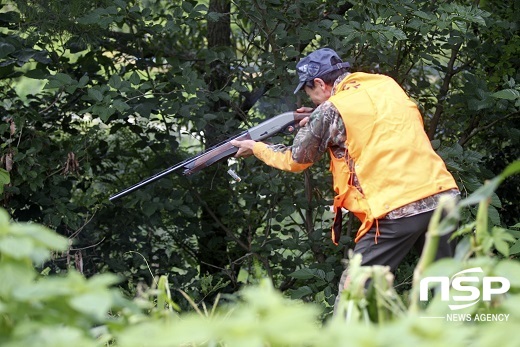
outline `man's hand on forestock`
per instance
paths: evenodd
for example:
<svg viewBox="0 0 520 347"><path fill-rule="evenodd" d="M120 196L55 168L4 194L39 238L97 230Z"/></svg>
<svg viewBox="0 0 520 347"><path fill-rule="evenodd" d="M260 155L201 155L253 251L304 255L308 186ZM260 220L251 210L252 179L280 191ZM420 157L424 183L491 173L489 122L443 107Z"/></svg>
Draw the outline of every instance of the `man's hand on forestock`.
<svg viewBox="0 0 520 347"><path fill-rule="evenodd" d="M238 151L235 155L236 158L243 157L248 157L252 155L253 155L253 147L256 142L257 141L251 140L244 140L240 141L236 140L232 140L231 142L230 140L230 144L238 148L239 148Z"/></svg>
<svg viewBox="0 0 520 347"><path fill-rule="evenodd" d="M313 109L314 108L308 107L301 107L297 109L296 112L301 113L312 113ZM309 117L305 117L299 122L299 126L302 127L303 127L308 123L309 119Z"/></svg>

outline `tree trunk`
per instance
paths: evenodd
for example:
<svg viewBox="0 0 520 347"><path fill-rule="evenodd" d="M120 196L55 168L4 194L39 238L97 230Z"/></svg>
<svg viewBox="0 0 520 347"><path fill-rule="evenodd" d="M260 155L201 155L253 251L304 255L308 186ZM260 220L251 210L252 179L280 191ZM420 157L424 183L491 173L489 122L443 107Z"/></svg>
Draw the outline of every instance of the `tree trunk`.
<svg viewBox="0 0 520 347"><path fill-rule="evenodd" d="M225 226L218 222L223 219L219 212L219 205L224 201L228 201L229 189L215 189L229 183L220 179L217 185L212 184L213 179L207 179L202 187L201 197L204 201L206 208L202 209L201 224L202 234L199 238L199 257L201 274L210 274L222 272L230 264L228 253ZM211 0L209 4L209 12L214 12L220 14L217 21L208 20L207 36L208 44L208 49L218 51L222 48L231 46L230 0ZM210 66L207 82L210 93L224 88L229 76L229 66L226 62L214 61ZM218 118L205 126L204 131L207 148L223 140L218 136L220 123ZM229 111L229 104L220 98L210 106L211 112L215 114ZM213 166L203 171L206 177L214 177L217 168Z"/></svg>

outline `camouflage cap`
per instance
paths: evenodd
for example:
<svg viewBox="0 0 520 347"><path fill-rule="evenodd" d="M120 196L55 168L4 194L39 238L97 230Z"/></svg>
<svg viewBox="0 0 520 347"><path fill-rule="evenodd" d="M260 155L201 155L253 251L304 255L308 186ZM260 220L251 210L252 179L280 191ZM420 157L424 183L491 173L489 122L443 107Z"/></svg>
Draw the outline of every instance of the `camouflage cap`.
<svg viewBox="0 0 520 347"><path fill-rule="evenodd" d="M299 83L294 92L295 94L303 87L306 82L314 79L341 68L349 68L350 64L347 62L343 62L336 52L329 48L325 48L314 51L299 61L296 66L296 70L299 78ZM332 65L331 60L334 56L339 62L339 63Z"/></svg>

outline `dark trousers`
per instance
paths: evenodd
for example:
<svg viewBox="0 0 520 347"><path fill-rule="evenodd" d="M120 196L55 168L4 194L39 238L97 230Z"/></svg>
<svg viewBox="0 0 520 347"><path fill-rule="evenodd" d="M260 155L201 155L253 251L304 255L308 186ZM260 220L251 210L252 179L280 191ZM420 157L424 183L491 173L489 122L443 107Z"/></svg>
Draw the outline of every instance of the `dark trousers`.
<svg viewBox="0 0 520 347"><path fill-rule="evenodd" d="M381 219L366 233L356 245L353 252L362 254L362 265L389 265L393 273L407 254L414 248L421 254L425 241L425 236L433 211L431 211L408 217L397 219ZM451 235L449 234L441 237L438 248L436 258L451 257L454 255L454 242L448 242ZM376 228L379 227L379 234L376 240Z"/></svg>
<svg viewBox="0 0 520 347"><path fill-rule="evenodd" d="M354 253L360 253L362 256L362 266L381 265L389 266L391 271L394 272L407 254L414 248L421 254L425 241L425 236L433 211L407 217L396 219L381 219L359 240L354 249ZM441 236L436 256L436 259L447 257L453 257L455 248L455 242L448 242L451 234ZM342 274L339 285L339 293L345 288L345 283L347 280L347 268ZM379 230L379 234L376 239L377 228Z"/></svg>

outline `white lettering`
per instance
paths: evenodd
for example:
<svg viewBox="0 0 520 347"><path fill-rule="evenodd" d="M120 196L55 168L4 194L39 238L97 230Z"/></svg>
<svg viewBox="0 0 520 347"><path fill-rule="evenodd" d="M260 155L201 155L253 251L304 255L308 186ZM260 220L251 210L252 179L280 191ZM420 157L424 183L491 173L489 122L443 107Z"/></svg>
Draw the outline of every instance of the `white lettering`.
<svg viewBox="0 0 520 347"><path fill-rule="evenodd" d="M509 314L493 314L487 313L489 314L476 314L473 316L473 320L475 321L496 322L507 322L509 318Z"/></svg>
<svg viewBox="0 0 520 347"><path fill-rule="evenodd" d="M452 310L458 310L472 306L479 302L481 297L485 301L490 301L492 296L506 293L510 288L510 283L508 279L503 277L488 277L480 275L468 276L470 273L474 274L478 273L481 274L484 272L481 267L477 267L458 272L450 278L443 276L424 277L420 282L419 289L419 301L427 301L429 296L429 290L433 287L440 288L440 295L441 301L450 301L450 289L453 288L459 295L452 295L452 301L460 304L451 304L447 306ZM479 284L482 279L482 288ZM463 304L460 302L466 302Z"/></svg>
<svg viewBox="0 0 520 347"><path fill-rule="evenodd" d="M503 294L507 292L510 288L510 284L509 280L503 277L483 277L483 301L491 301L491 294ZM496 288L492 288L492 283L499 283L502 285Z"/></svg>
<svg viewBox="0 0 520 347"><path fill-rule="evenodd" d="M449 301L449 291L450 285L448 277L425 277L420 282L420 301L427 301L429 292L429 283L440 282L441 298L442 301Z"/></svg>
<svg viewBox="0 0 520 347"><path fill-rule="evenodd" d="M471 321L472 319L472 318L471 314L447 314L446 316L446 320L455 322L457 321L461 322L466 321Z"/></svg>
<svg viewBox="0 0 520 347"><path fill-rule="evenodd" d="M480 292L478 288L472 285L463 285L463 282L467 282L478 283L480 279L477 277L455 277L452 282L452 288L458 291L466 292L470 292L472 294L468 296L453 296L453 300L458 301L473 301L478 300L480 296Z"/></svg>

